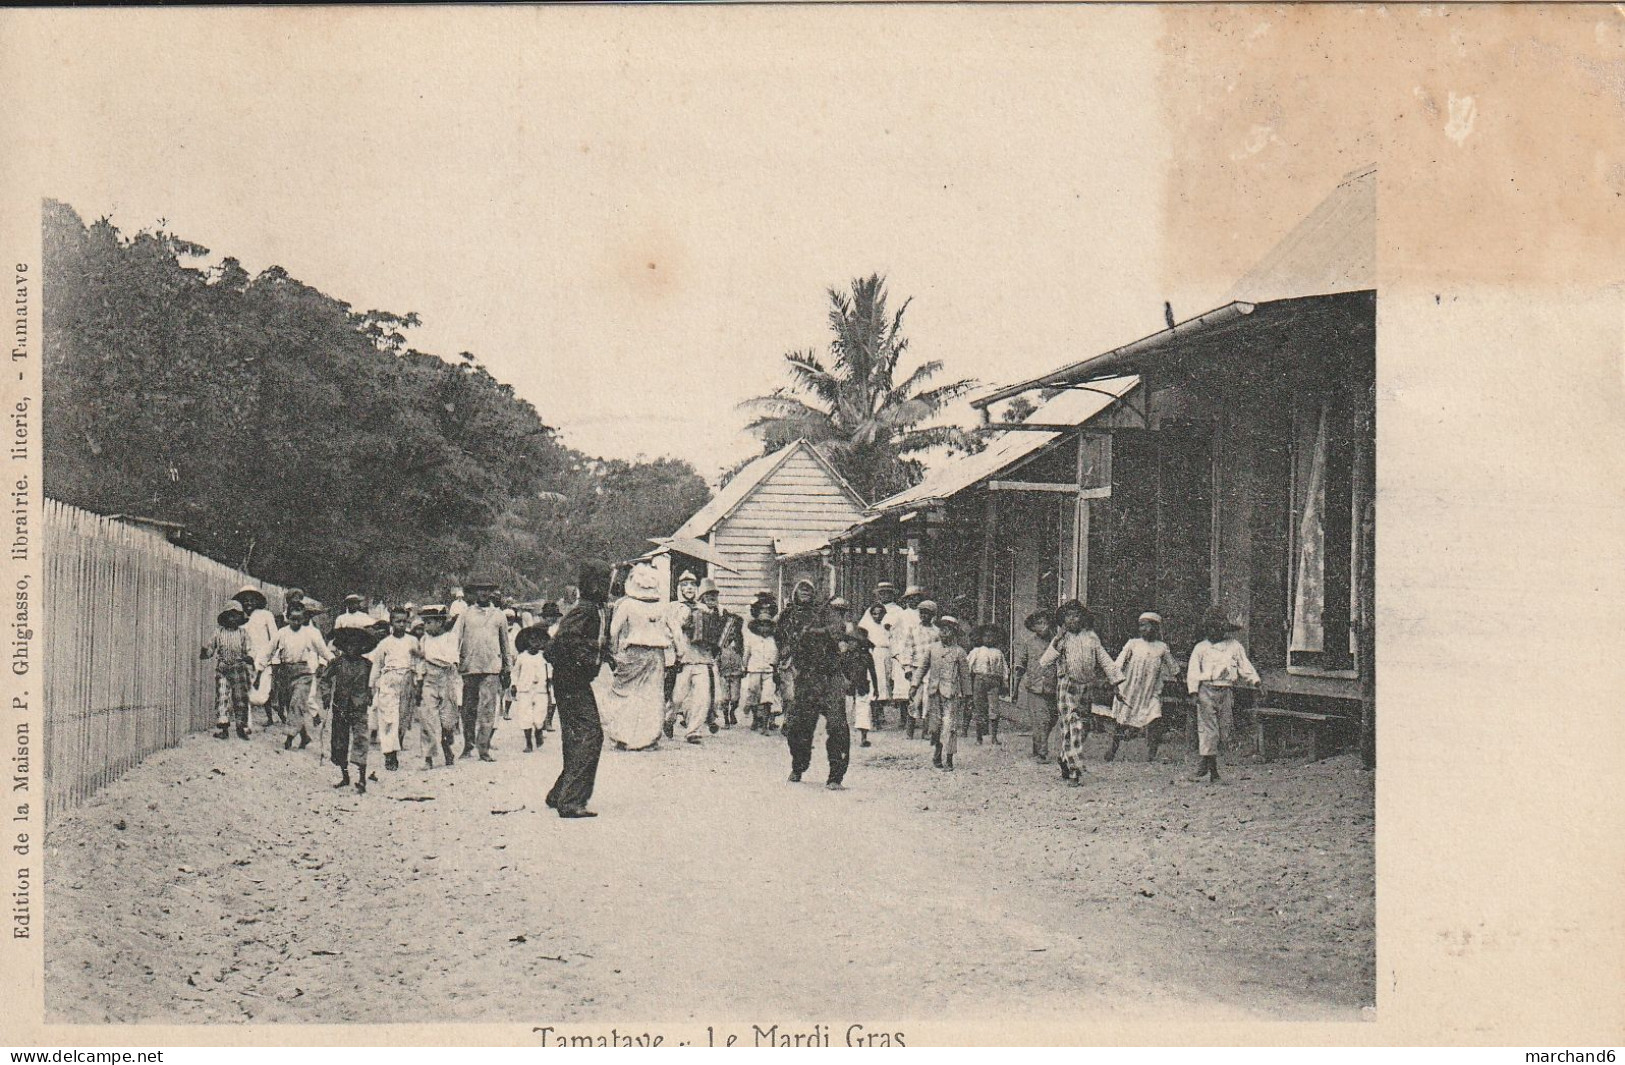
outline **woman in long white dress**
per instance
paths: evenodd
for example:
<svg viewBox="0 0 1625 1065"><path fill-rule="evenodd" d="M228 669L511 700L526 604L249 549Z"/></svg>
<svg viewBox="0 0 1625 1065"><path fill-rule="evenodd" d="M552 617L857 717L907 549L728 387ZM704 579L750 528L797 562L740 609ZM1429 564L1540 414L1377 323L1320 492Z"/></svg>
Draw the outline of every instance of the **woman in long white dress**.
<svg viewBox="0 0 1625 1065"><path fill-rule="evenodd" d="M656 748L663 728L665 658L671 648L670 632L660 599L659 578L653 567L640 563L627 578L625 595L615 606L610 623L609 648L615 663L613 678L605 685L601 680L598 695L605 733L621 751Z"/></svg>

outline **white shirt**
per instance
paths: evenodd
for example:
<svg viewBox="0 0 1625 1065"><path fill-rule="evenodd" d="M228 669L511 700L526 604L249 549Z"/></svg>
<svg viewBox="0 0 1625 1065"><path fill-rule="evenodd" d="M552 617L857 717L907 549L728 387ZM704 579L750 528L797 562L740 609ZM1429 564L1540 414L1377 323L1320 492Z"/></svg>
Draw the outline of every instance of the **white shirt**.
<svg viewBox="0 0 1625 1065"><path fill-rule="evenodd" d="M461 598L454 598L447 608L448 618L454 619L462 615L467 610L468 605L465 599Z"/></svg>
<svg viewBox="0 0 1625 1065"><path fill-rule="evenodd" d="M247 636L251 657L258 663L267 652L278 630L275 617L268 609L261 608L252 612L243 628Z"/></svg>
<svg viewBox="0 0 1625 1065"><path fill-rule="evenodd" d="M428 663L436 666L455 668L459 665L461 656L459 624L455 624L439 635L425 634L419 641L420 655Z"/></svg>
<svg viewBox="0 0 1625 1065"><path fill-rule="evenodd" d="M747 626L743 635L744 660L746 673L770 673L777 667L779 655L775 636L763 636L753 632Z"/></svg>
<svg viewBox="0 0 1625 1065"><path fill-rule="evenodd" d="M351 611L339 615L334 622L334 629L355 628L368 628L373 624L375 619L370 615L362 611Z"/></svg>
<svg viewBox="0 0 1625 1065"><path fill-rule="evenodd" d="M297 630L289 627L278 630L264 656L256 658L256 665L260 670L275 664L302 665L312 672L331 660L332 656L322 635L316 627L307 623Z"/></svg>
<svg viewBox="0 0 1625 1065"><path fill-rule="evenodd" d="M889 616L879 621L874 620L870 613L866 612L857 624L859 629L864 633L874 647L885 654L889 654L891 635L891 620Z"/></svg>
<svg viewBox="0 0 1625 1065"><path fill-rule="evenodd" d="M1196 694L1202 682L1232 687L1239 679L1255 686L1261 681L1240 641L1228 637L1216 643L1205 640L1198 643L1193 650L1187 670L1187 686L1189 694Z"/></svg>
<svg viewBox="0 0 1625 1065"><path fill-rule="evenodd" d="M373 662L372 679L374 685L383 673L394 671L411 671L415 669L419 651L417 639L410 634L398 637L391 634L382 639L365 657Z"/></svg>
<svg viewBox="0 0 1625 1065"><path fill-rule="evenodd" d="M920 665L925 648L916 646L920 621L918 610L897 606L895 618L892 622L892 635L890 646L892 657L907 668Z"/></svg>
<svg viewBox="0 0 1625 1065"><path fill-rule="evenodd" d="M515 690L521 693L541 693L547 690L550 677L550 667L546 659L541 653L528 651L517 655L512 674L512 684Z"/></svg>

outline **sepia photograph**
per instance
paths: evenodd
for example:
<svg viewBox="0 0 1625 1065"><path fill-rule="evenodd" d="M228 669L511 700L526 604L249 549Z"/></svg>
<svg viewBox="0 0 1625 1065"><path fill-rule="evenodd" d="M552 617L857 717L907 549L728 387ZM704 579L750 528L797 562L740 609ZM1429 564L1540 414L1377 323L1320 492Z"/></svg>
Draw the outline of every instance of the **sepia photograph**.
<svg viewBox="0 0 1625 1065"><path fill-rule="evenodd" d="M300 1027L359 1026L349 1040L413 1042L390 1026L505 1025L482 1038L531 1045L887 1046L1089 1041L1090 1025L1289 1043L1300 1024L1368 1043L1409 949L1473 956L1495 935L1453 923L1403 941L1379 971L1379 895L1403 910L1425 863L1379 878L1378 843L1436 822L1406 795L1421 748L1378 742L1440 722L1382 663L1425 669L1423 621L1391 594L1416 589L1416 478L1435 452L1388 422L1414 420L1406 356L1389 356L1391 231L1420 211L1392 122L1443 154L1496 134L1493 105L1435 67L1404 76L1380 65L1475 52L1493 8L1244 5L563 7L91 10L5 17L51 128L33 130L7 216L32 228L16 253L10 440L19 475L7 532L17 599L6 737L16 815L9 972L37 964L37 1024L87 1039L137 1024L223 1042L327 1040ZM1547 9L1543 40L1609 48L1618 63L1625 27L1614 9ZM1405 287L1403 309L1453 300Z"/></svg>

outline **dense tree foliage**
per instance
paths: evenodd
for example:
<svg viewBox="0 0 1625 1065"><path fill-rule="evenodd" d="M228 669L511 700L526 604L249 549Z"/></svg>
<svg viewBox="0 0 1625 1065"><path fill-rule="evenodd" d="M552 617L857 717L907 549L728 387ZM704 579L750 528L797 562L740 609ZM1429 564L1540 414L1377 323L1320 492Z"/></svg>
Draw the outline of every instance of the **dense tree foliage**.
<svg viewBox="0 0 1625 1065"><path fill-rule="evenodd" d="M55 498L101 513L129 513L185 524L189 547L278 583L301 585L327 599L353 588L396 598L430 594L477 568L496 572L520 595L558 593L581 557L625 558L640 553L704 502L709 490L688 464L673 460L630 463L589 458L563 445L534 409L465 352L451 362L410 348L407 337L418 316L353 308L273 267L251 277L234 258L204 269L208 250L161 230L123 236L106 218L87 226L69 206L48 200L44 213L46 491Z"/></svg>
<svg viewBox="0 0 1625 1065"><path fill-rule="evenodd" d="M899 364L909 345L901 330L909 300L888 314L886 279L881 275L853 279L848 290L828 289L831 338L827 357L808 349L784 354L789 383L744 405L759 414L748 428L759 436L769 453L801 437L815 443L869 503L916 484L923 474L922 453L941 447L952 452L974 452L983 446L979 438L953 425L925 425L975 386L973 379L931 385L944 366L939 360L924 361L899 380Z"/></svg>

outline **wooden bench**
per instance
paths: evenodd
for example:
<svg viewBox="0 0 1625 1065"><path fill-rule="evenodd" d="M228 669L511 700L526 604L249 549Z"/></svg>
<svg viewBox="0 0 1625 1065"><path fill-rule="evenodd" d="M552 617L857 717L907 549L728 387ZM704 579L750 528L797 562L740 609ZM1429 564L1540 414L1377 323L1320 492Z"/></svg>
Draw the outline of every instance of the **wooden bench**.
<svg viewBox="0 0 1625 1065"><path fill-rule="evenodd" d="M1269 738L1272 727L1291 722L1303 723L1309 727L1311 747L1311 761L1320 761L1334 750L1330 745L1331 733L1345 729L1351 720L1345 715L1294 710L1274 707L1259 706L1252 709L1257 736L1258 754L1261 761L1266 762L1270 760Z"/></svg>

